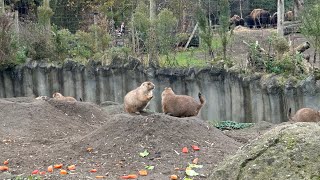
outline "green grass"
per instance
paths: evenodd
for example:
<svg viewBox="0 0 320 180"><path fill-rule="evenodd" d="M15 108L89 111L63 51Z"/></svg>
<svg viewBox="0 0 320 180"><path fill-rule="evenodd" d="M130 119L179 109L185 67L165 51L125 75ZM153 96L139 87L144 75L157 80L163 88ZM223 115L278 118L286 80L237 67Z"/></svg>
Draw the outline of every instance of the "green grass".
<svg viewBox="0 0 320 180"><path fill-rule="evenodd" d="M209 56L205 57L205 53L203 50L196 48L190 48L186 51L177 52L174 54L175 53L170 53L169 56L163 55L160 56L160 66L163 67L203 67L208 66L207 63L208 59L209 61Z"/></svg>

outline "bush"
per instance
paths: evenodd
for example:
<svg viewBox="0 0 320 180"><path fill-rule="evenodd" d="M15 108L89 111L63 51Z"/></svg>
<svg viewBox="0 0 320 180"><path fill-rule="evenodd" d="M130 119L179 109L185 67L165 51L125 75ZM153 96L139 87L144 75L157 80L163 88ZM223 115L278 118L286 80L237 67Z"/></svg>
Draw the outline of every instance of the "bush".
<svg viewBox="0 0 320 180"><path fill-rule="evenodd" d="M12 34L9 32L13 32L11 30L12 22L10 18L4 14L2 15L0 15L0 65L2 65L11 62L13 51L11 47L12 39Z"/></svg>

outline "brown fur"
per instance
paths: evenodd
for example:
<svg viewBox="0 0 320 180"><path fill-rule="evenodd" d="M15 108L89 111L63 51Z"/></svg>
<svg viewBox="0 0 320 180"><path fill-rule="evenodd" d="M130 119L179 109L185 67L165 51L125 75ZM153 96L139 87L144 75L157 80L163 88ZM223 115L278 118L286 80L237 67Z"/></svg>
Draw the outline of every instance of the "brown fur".
<svg viewBox="0 0 320 180"><path fill-rule="evenodd" d="M286 12L284 18L285 16L285 21L293 21L294 17L293 11L290 11Z"/></svg>
<svg viewBox="0 0 320 180"><path fill-rule="evenodd" d="M144 82L140 85L140 86L133 90L127 93L124 98L124 107L126 112L131 113L138 113L142 111L147 106L149 102L153 97L153 90L155 87L155 86L152 82L148 81Z"/></svg>
<svg viewBox="0 0 320 180"><path fill-rule="evenodd" d="M320 112L310 108L302 108L297 111L294 116L291 117L291 107L289 110L288 117L289 121L294 122L320 122Z"/></svg>
<svg viewBox="0 0 320 180"><path fill-rule="evenodd" d="M250 15L252 18L254 22L254 25L258 28L262 27L266 28L270 23L270 19L271 17L269 12L263 9L254 9L250 14Z"/></svg>
<svg viewBox="0 0 320 180"><path fill-rule="evenodd" d="M185 95L176 95L170 87L166 87L162 93L162 110L163 112L172 116L179 117L184 117L197 116L200 110L203 106L205 102L205 100L203 96L199 92L199 97L200 103L196 101L193 97Z"/></svg>
<svg viewBox="0 0 320 180"><path fill-rule="evenodd" d="M76 102L77 101L74 97L68 96L64 96L60 93L57 92L53 94L53 99L58 100L70 102Z"/></svg>

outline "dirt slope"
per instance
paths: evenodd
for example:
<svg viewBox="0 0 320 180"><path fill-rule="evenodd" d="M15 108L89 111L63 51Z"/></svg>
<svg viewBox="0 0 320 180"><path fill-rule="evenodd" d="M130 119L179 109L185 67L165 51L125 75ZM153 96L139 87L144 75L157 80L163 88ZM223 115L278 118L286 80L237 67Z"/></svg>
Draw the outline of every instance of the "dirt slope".
<svg viewBox="0 0 320 180"><path fill-rule="evenodd" d="M114 105L103 107L90 103L83 102L69 103L57 102L52 100L44 101L31 98L14 98L10 99L0 99L0 145L1 157L0 162L9 159L9 171L0 173L0 179L9 178L19 175L28 176L34 169L45 170L49 165L63 163L65 167L71 164L76 164L76 170L64 176L60 175L58 169L52 174L46 173L43 179L94 179L96 175L103 175L109 179L118 179L123 174L136 173L147 165L151 165L155 167L146 177L139 177L139 179L167 179L172 174L178 174L182 179L185 175L184 170L197 156L203 168L195 170L206 177L219 161L220 163L226 155L234 153L242 144L227 136L203 120L196 118L177 118L158 113L152 113L140 115L123 114L122 105ZM146 149L150 154L144 158L138 154ZM196 145L200 146L200 151L193 151L190 145ZM182 147L188 147L189 153L181 153ZM94 167L99 171L93 174L88 171ZM182 171L174 170L181 167ZM89 153L87 148L93 148ZM204 178L196 177L195 180Z"/></svg>

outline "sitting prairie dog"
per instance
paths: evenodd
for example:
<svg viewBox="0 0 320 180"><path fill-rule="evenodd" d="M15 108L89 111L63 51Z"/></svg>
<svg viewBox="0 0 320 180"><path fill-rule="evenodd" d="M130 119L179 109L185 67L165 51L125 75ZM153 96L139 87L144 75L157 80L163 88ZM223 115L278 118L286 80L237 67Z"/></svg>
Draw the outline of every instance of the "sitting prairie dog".
<svg viewBox="0 0 320 180"><path fill-rule="evenodd" d="M320 112L315 110L311 108L302 108L297 111L294 116L291 117L291 108L289 108L288 119L289 121L294 122L320 122Z"/></svg>
<svg viewBox="0 0 320 180"><path fill-rule="evenodd" d="M133 90L127 93L124 98L124 108L126 112L131 113L138 113L142 112L144 108L148 105L149 101L153 98L153 90L155 87L155 86L152 82L148 81L144 82L140 85L140 86Z"/></svg>
<svg viewBox="0 0 320 180"><path fill-rule="evenodd" d="M58 100L70 102L76 102L77 101L74 97L68 96L64 96L60 93L57 92L53 94L53 99Z"/></svg>
<svg viewBox="0 0 320 180"><path fill-rule="evenodd" d="M162 111L166 114L177 117L184 117L197 116L200 110L203 106L205 103L205 98L201 95L200 91L198 95L200 102L200 103L196 101L193 97L185 95L176 95L170 87L166 87L162 93L161 95L162 97Z"/></svg>

